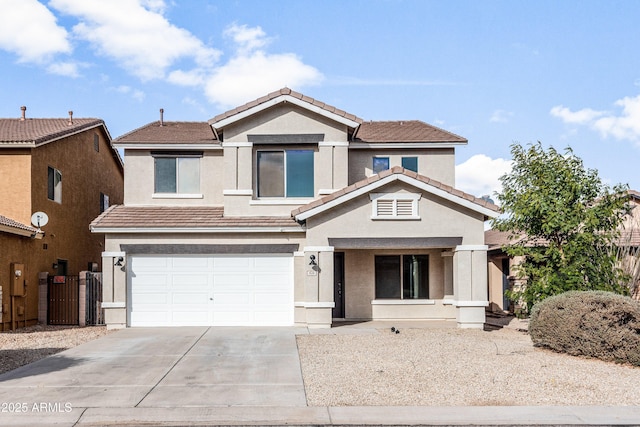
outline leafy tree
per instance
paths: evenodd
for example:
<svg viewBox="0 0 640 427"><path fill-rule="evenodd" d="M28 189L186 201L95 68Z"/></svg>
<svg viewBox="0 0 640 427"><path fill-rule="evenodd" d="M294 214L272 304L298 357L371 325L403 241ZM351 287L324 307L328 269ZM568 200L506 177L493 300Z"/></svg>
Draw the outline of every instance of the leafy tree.
<svg viewBox="0 0 640 427"><path fill-rule="evenodd" d="M568 147L562 155L552 147L545 151L540 142L525 147L515 144L510 147L513 160L512 171L500 178L504 190L497 196L505 215L493 220L493 228L510 233L513 241L503 249L508 255L522 259L515 273L524 280L522 286L506 295L511 299L526 305L527 312L537 302L547 297L571 290L601 290L627 294L629 289L623 285L625 279L624 274L610 248L617 238L624 217L628 212L627 186L617 185L612 188L602 183L596 170L585 169L581 160Z"/></svg>

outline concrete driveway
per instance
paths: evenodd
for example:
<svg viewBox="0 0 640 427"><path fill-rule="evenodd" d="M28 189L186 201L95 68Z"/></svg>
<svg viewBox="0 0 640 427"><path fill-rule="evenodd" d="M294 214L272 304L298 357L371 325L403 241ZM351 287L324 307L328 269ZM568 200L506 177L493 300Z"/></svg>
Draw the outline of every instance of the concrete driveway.
<svg viewBox="0 0 640 427"><path fill-rule="evenodd" d="M317 407L307 406L295 335L309 333L306 328L224 328L191 327L187 328L134 328L122 330L7 373L0 376L0 426L40 426L49 425L73 427L115 425L314 425L470 425L640 425L640 407L545 407L535 406L501 407ZM322 333L372 333L371 329L337 329Z"/></svg>
<svg viewBox="0 0 640 427"><path fill-rule="evenodd" d="M50 415L54 411L58 419L68 413L69 420L76 418L81 408L152 408L253 406L251 407L306 407L306 399L295 338L296 328L231 328L184 327L180 328L131 328L118 331L101 338L7 373L0 376L0 401L4 405L13 401L14 407L0 413L0 425L11 415L16 420L28 421L15 412L25 408L31 416L41 408Z"/></svg>

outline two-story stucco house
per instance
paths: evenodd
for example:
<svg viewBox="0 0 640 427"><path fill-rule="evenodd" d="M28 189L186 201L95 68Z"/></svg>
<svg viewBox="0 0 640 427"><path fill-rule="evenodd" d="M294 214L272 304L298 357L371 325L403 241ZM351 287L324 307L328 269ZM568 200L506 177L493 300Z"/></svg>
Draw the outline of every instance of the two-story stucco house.
<svg viewBox="0 0 640 427"><path fill-rule="evenodd" d="M91 230L107 235L103 256L106 321L109 327L176 325L305 325L311 327L329 327L334 319L360 320L379 319L450 319L462 327L482 328L487 302L487 249L484 243L484 220L497 214L497 206L453 188L455 148L467 144L464 138L419 121L367 121L289 89L282 89L201 123L160 121L148 124L117 139L114 144L125 152L125 205L114 206L93 221Z"/></svg>
<svg viewBox="0 0 640 427"><path fill-rule="evenodd" d="M38 291L39 273L54 275L77 275L81 271L99 269L104 249L104 237L90 232L89 225L93 219L110 205L123 203L124 175L122 160L111 144L111 137L103 120L96 118L74 118L71 111L68 118L32 118L27 116L25 107L21 107L21 117L0 119L0 169L3 178L0 184L0 290L1 296L0 317L0 331L46 321L46 294ZM39 229L30 219L37 211L47 215L48 223Z"/></svg>

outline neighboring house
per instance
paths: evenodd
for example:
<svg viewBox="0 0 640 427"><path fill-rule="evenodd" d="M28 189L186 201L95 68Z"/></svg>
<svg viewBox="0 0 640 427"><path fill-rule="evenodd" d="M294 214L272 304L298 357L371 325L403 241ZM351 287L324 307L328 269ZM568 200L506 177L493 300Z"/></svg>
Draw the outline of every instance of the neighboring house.
<svg viewBox="0 0 640 427"><path fill-rule="evenodd" d="M484 243L484 220L497 215L497 206L454 188L455 148L468 144L464 138L419 121L370 122L286 88L202 122L165 122L162 118L116 139L114 145L125 152L125 205L114 206L93 221L91 230L106 235L103 255L105 316L108 327L196 325L303 325L311 327L330 327L334 319L358 320L381 319L456 319L460 327L483 328L487 303L487 249Z"/></svg>
<svg viewBox="0 0 640 427"><path fill-rule="evenodd" d="M517 311L518 307L505 296L505 290L511 290L526 280L517 277L516 269L521 257L510 257L504 252L503 247L514 244L523 239L523 237L510 238L511 233L490 229L485 232L485 243L488 248L488 278L489 310L496 313ZM640 192L633 190L628 191L631 214L626 217L621 230L618 249L621 258L623 258L622 268L634 277L634 283L640 279L640 262L638 250L640 249L640 208ZM640 293L637 284L632 291L635 298L640 298Z"/></svg>
<svg viewBox="0 0 640 427"><path fill-rule="evenodd" d="M89 229L90 222L111 203L118 204L123 202L124 172L120 156L111 145L110 136L103 120L91 118L73 118L71 111L68 118L50 119L26 118L26 107L22 107L22 118L0 119L0 168L3 178L0 188L0 286L2 290L2 317L0 321L0 330L34 324L38 321L38 274L45 271L51 275L75 275L84 270L99 269L104 242L103 236L92 234ZM39 230L30 221L35 212L44 212L48 217L48 223Z"/></svg>

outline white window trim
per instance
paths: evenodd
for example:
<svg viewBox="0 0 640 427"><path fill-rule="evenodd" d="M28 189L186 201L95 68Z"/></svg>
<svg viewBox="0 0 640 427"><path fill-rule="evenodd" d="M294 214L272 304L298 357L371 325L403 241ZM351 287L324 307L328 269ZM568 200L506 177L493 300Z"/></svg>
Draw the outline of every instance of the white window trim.
<svg viewBox="0 0 640 427"><path fill-rule="evenodd" d="M203 199L203 194L179 193L152 193L152 199Z"/></svg>
<svg viewBox="0 0 640 427"><path fill-rule="evenodd" d="M376 220L419 220L420 218L418 208L418 202L421 198L421 194L417 193L370 193L370 199L372 202L372 214L371 219ZM378 215L378 200L393 200L393 210L392 215ZM412 213L410 216L406 215L398 216L397 205L398 200L410 200L412 205Z"/></svg>
<svg viewBox="0 0 640 427"><path fill-rule="evenodd" d="M375 299L371 301L371 305L435 305L435 300L431 299Z"/></svg>

